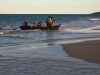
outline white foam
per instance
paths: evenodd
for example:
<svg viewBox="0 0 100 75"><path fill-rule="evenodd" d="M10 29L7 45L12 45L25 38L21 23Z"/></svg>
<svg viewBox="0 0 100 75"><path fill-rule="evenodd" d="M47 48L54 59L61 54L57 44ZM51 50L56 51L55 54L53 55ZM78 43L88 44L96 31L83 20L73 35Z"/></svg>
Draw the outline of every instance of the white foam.
<svg viewBox="0 0 100 75"><path fill-rule="evenodd" d="M92 21L96 21L100 20L100 18L87 18Z"/></svg>
<svg viewBox="0 0 100 75"><path fill-rule="evenodd" d="M4 32L0 32L0 35L4 34Z"/></svg>
<svg viewBox="0 0 100 75"><path fill-rule="evenodd" d="M93 30L96 29L100 28L100 25L96 25L98 26L94 26L82 29L76 30L73 31L79 33L81 32L82 33L91 33L96 32L100 32L100 30Z"/></svg>

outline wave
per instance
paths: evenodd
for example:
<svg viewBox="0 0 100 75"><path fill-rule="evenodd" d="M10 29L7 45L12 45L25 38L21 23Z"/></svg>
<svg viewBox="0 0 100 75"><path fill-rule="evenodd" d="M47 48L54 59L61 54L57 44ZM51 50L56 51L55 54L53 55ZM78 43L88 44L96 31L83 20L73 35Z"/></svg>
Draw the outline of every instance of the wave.
<svg viewBox="0 0 100 75"><path fill-rule="evenodd" d="M5 32L0 32L0 35L3 35L4 33Z"/></svg>
<svg viewBox="0 0 100 75"><path fill-rule="evenodd" d="M100 21L100 18L88 18L89 20L94 21Z"/></svg>

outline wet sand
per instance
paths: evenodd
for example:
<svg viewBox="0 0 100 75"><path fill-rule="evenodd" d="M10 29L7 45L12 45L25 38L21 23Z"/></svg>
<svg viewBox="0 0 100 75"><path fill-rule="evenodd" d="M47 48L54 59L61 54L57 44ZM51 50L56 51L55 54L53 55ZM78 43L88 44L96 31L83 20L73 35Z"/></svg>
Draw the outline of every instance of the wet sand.
<svg viewBox="0 0 100 75"><path fill-rule="evenodd" d="M95 30L100 30L100 28L96 28L98 29L92 29Z"/></svg>
<svg viewBox="0 0 100 75"><path fill-rule="evenodd" d="M90 62L99 63L100 65L100 40L91 40L93 41L88 41L77 43L75 43L71 44L73 43L69 44L65 44L63 45L64 49L70 56L82 59Z"/></svg>

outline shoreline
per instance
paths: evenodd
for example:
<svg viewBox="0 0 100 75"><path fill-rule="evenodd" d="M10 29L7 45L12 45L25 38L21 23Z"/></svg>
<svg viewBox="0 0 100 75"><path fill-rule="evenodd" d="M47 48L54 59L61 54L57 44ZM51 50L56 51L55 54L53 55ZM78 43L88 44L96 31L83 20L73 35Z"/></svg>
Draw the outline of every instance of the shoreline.
<svg viewBox="0 0 100 75"><path fill-rule="evenodd" d="M86 61L100 64L100 58L99 60L100 54L99 55L100 51L100 40L88 40L90 41L86 41L74 43L64 44L62 45L64 49L64 50L68 55L69 53L69 57L70 56L81 59Z"/></svg>

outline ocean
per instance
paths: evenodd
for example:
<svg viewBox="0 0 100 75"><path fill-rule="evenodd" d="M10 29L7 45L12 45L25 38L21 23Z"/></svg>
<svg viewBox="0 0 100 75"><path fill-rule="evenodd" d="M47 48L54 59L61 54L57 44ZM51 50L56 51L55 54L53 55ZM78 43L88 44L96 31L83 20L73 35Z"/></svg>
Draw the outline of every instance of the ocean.
<svg viewBox="0 0 100 75"><path fill-rule="evenodd" d="M69 56L69 54L65 53L63 47L61 46L62 44L73 43L90 40L100 39L100 30L92 30L95 29L100 29L100 15L90 14L0 14L0 75L34 75L64 75L68 74L69 75L100 75L100 64L91 63L86 61ZM19 30L12 30L21 26L24 21L27 20L29 25L32 26L33 22L36 22L41 21L45 26L45 20L47 17L48 16L53 16L55 20L55 24L61 24L61 27L57 30L23 30L17 29Z"/></svg>
<svg viewBox="0 0 100 75"><path fill-rule="evenodd" d="M77 15L71 14L0 14L0 44L1 48L3 46L20 45L23 44L32 43L36 45L41 45L45 44L43 45L61 44L69 42L73 42L75 39L75 42L78 38L78 40L80 39L84 40L83 39L95 38L99 37L100 33L99 32L91 31L93 28L98 28L100 25L100 15L83 14L75 14ZM36 30L28 31L12 30L22 25L23 21L27 20L29 25L32 26L33 22L36 22L41 21L45 26L45 21L47 17L48 16L53 16L55 20L55 24L61 24L61 28L60 26L59 30L55 31L42 31Z"/></svg>

